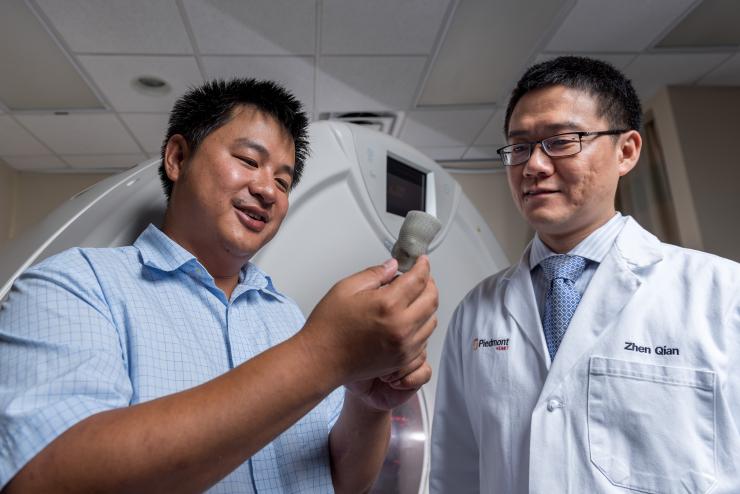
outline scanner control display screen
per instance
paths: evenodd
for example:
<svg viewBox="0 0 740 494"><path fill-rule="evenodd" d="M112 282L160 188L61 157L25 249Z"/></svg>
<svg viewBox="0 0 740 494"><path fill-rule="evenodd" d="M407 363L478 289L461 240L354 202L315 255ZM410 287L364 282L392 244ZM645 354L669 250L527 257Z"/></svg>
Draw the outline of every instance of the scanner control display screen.
<svg viewBox="0 0 740 494"><path fill-rule="evenodd" d="M426 173L411 167L389 156L388 155L387 162L386 210L390 213L405 217L409 211L414 210L425 211L426 187Z"/></svg>

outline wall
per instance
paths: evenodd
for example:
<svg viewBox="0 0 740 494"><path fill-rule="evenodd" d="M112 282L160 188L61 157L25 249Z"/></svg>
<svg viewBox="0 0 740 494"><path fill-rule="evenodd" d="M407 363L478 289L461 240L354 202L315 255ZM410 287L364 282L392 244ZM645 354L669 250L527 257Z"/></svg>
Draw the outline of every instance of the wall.
<svg viewBox="0 0 740 494"><path fill-rule="evenodd" d="M740 181L740 156L736 150L736 144L740 135L740 88L684 87L670 87L660 92L646 107L654 120L666 161L666 172L674 201L682 245L696 248L735 260L740 262L740 230L737 226L740 207L740 195L737 191L737 185Z"/></svg>
<svg viewBox="0 0 740 494"><path fill-rule="evenodd" d="M669 94L679 134L688 177L691 187L705 250L740 262L740 194L737 189L740 182L740 157L737 146L740 136L740 88L680 88L669 88Z"/></svg>
<svg viewBox="0 0 740 494"><path fill-rule="evenodd" d="M0 223L0 227L6 227L7 235L6 240L14 238L21 234L30 227L36 224L57 207L72 196L88 187L109 176L109 174L59 174L24 172L16 172L10 169L4 171L0 170ZM6 180L5 175L11 175L14 180Z"/></svg>
<svg viewBox="0 0 740 494"><path fill-rule="evenodd" d="M518 262L523 250L531 239L533 235L533 231L523 219L515 205L510 193L505 172L499 171L492 173L456 173L450 169L451 174L460 184L464 192L481 214L495 234L510 263Z"/></svg>
<svg viewBox="0 0 740 494"><path fill-rule="evenodd" d="M688 176L686 161L681 148L682 137L677 126L668 89L663 87L651 101L646 104L644 109L648 119L653 119L657 136L665 165L665 172L673 202L678 232L677 244L699 250L704 250L703 240L695 205L694 195Z"/></svg>
<svg viewBox="0 0 740 494"><path fill-rule="evenodd" d="M16 184L19 173L0 160L0 250L3 246L11 237L11 232L13 228L14 204L14 200L16 192Z"/></svg>

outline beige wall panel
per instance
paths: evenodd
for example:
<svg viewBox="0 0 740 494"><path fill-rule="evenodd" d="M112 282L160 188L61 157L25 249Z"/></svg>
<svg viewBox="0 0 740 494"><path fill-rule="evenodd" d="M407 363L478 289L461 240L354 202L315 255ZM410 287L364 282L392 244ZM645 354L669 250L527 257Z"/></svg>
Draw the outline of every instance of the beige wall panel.
<svg viewBox="0 0 740 494"><path fill-rule="evenodd" d="M682 137L676 123L668 91L664 88L646 105L645 110L651 112L654 118L657 133L663 152L666 165L666 173L673 200L680 240L680 244L685 247L701 250L704 248L698 218L696 211L694 194L689 179L687 167L681 146Z"/></svg>
<svg viewBox="0 0 740 494"><path fill-rule="evenodd" d="M108 174L67 174L27 173L18 173L15 209L14 227L11 232L11 237L16 237L40 221L56 208L77 193L111 175Z"/></svg>
<svg viewBox="0 0 740 494"><path fill-rule="evenodd" d="M691 187L696 213L702 236L704 250L740 262L740 194L737 189L740 182L740 156L736 147L740 139L740 88L673 87L668 91L678 133L687 175Z"/></svg>

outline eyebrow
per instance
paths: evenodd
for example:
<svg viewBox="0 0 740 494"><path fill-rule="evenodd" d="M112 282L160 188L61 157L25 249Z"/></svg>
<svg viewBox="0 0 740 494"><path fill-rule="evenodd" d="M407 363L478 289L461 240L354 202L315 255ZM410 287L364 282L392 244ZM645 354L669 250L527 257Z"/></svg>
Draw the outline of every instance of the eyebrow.
<svg viewBox="0 0 740 494"><path fill-rule="evenodd" d="M270 154L266 147L261 144L254 141L248 138L241 137L235 140L234 145L241 147L247 147L253 149L265 157L269 157Z"/></svg>
<svg viewBox="0 0 740 494"><path fill-rule="evenodd" d="M542 131L554 135L562 132L577 131L583 127L579 124L572 121L565 121L556 123L548 124L542 127ZM510 130L507 137L509 139L516 137L526 136L531 134L531 132L524 130Z"/></svg>

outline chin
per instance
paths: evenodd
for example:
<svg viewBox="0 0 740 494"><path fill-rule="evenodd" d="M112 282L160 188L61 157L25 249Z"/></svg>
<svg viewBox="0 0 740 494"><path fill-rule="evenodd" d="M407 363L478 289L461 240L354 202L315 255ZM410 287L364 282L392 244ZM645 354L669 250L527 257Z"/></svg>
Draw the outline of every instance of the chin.
<svg viewBox="0 0 740 494"><path fill-rule="evenodd" d="M223 250L231 256L239 257L243 257L247 256L250 257L257 251L253 247L254 242L247 239L240 235L228 235L226 236L222 236L219 243Z"/></svg>
<svg viewBox="0 0 740 494"><path fill-rule="evenodd" d="M550 225L557 225L566 222L568 218L565 218L563 214L548 208L538 208L535 210L529 211L525 211L524 215L528 222L535 227Z"/></svg>

